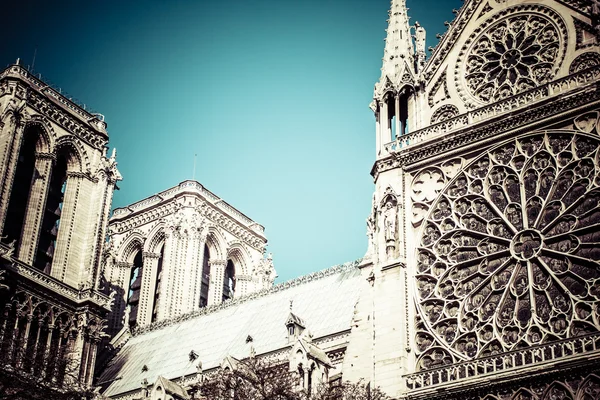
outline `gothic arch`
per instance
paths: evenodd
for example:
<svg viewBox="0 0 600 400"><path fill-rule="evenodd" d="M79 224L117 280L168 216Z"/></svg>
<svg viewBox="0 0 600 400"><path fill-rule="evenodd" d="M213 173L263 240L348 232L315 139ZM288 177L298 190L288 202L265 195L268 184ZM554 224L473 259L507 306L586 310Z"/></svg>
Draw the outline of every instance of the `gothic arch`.
<svg viewBox="0 0 600 400"><path fill-rule="evenodd" d="M247 251L239 241L237 241L231 244L227 252L226 260L232 260L234 265L235 271L236 276L240 274L248 274L249 270L250 261L250 257Z"/></svg>
<svg viewBox="0 0 600 400"><path fill-rule="evenodd" d="M77 140L77 139L72 136L63 136L57 140L54 151L57 156L61 153L65 154L67 158L68 171L73 172L90 172L90 161L85 150Z"/></svg>
<svg viewBox="0 0 600 400"><path fill-rule="evenodd" d="M221 260L225 258L226 252L226 248L225 241L222 235L215 226L211 226L208 228L208 232L206 240L206 244L208 247L211 256L211 260Z"/></svg>
<svg viewBox="0 0 600 400"><path fill-rule="evenodd" d="M52 129L45 123L39 119L32 119L26 123L23 132L24 135L37 134L38 136L36 140L36 152L41 153L51 153L54 146L53 136L49 133L53 133Z"/></svg>
<svg viewBox="0 0 600 400"><path fill-rule="evenodd" d="M148 239L145 241L144 248L144 252L156 253L156 251L160 249L160 245L164 243L165 239L165 222L160 222L154 226L148 235Z"/></svg>
<svg viewBox="0 0 600 400"><path fill-rule="evenodd" d="M118 260L132 263L137 251L143 251L144 245L146 239L142 233L142 232L138 230L133 230L130 234L125 240L121 246L118 252Z"/></svg>
<svg viewBox="0 0 600 400"><path fill-rule="evenodd" d="M556 399L569 400L573 400L574 397L571 391L567 386L560 382L555 381L549 386L545 390L541 397L542 400L551 400Z"/></svg>
<svg viewBox="0 0 600 400"><path fill-rule="evenodd" d="M576 394L575 399L580 400L588 400L597 399L600 394L600 376L594 374L590 374L580 384Z"/></svg>

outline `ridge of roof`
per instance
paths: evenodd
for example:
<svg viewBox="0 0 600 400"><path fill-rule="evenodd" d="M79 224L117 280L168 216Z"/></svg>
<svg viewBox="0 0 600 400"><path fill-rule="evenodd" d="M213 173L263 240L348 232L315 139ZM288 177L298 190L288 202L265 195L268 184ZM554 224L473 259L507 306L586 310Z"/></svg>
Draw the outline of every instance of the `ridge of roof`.
<svg viewBox="0 0 600 400"><path fill-rule="evenodd" d="M277 284L270 288L266 289L243 296L227 300L221 303L211 305L173 318L161 320L153 323L135 328L132 333L132 337L137 336L186 321L200 316L209 314L262 297L317 280L339 273L350 271L356 269L361 264L362 258L354 261L333 266L326 269L292 279L288 281Z"/></svg>

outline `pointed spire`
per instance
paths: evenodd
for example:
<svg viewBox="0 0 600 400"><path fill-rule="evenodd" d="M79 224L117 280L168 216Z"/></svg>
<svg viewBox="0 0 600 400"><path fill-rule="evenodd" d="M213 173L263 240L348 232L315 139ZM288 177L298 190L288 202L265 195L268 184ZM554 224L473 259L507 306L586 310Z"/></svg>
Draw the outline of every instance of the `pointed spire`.
<svg viewBox="0 0 600 400"><path fill-rule="evenodd" d="M399 87L402 81L407 79L406 73L412 80L416 76L415 65L415 49L413 44L409 22L409 18L407 14L406 0L392 0L389 15L387 33L385 41L385 45L381 78L376 86L376 95L384 91L388 86Z"/></svg>

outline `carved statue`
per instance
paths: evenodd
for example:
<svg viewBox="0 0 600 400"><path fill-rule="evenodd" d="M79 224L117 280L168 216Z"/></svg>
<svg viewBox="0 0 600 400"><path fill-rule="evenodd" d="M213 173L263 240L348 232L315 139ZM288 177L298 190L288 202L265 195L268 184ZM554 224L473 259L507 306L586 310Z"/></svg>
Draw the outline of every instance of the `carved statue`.
<svg viewBox="0 0 600 400"><path fill-rule="evenodd" d="M389 197L385 204L385 208L383 212L384 216L384 224L383 222L384 230L384 235L386 242L395 242L396 238L397 223L396 222L397 212L396 207L393 202Z"/></svg>
<svg viewBox="0 0 600 400"><path fill-rule="evenodd" d="M129 318L131 310L130 306L127 306L124 311L122 322L123 322L123 326L129 326Z"/></svg>
<svg viewBox="0 0 600 400"><path fill-rule="evenodd" d="M416 50L417 54L425 54L426 33L425 29L417 22L415 22L415 32L414 39L415 37Z"/></svg>

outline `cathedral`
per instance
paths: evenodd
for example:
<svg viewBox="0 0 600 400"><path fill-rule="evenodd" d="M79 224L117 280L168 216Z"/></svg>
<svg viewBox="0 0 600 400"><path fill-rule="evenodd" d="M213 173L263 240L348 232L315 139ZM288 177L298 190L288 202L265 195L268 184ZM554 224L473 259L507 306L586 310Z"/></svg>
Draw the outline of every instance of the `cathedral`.
<svg viewBox="0 0 600 400"><path fill-rule="evenodd" d="M426 29L417 22L411 25L405 0L391 0L381 73L370 106L375 118L372 210L367 219L367 252L363 258L276 285L273 258L265 252L265 228L196 181L187 181L110 213L113 191L121 178L114 154L107 154L108 133L102 116L85 111L15 63L0 73L0 341L3 364L35 373L29 359L41 360L55 383L65 378L66 365L74 368L77 380L111 399L188 399L190 386L252 355L282 364L298 375L299 387L310 391L322 383L361 380L397 399L542 400L600 400L600 17L598 0L465 0L435 48L425 49Z"/></svg>

